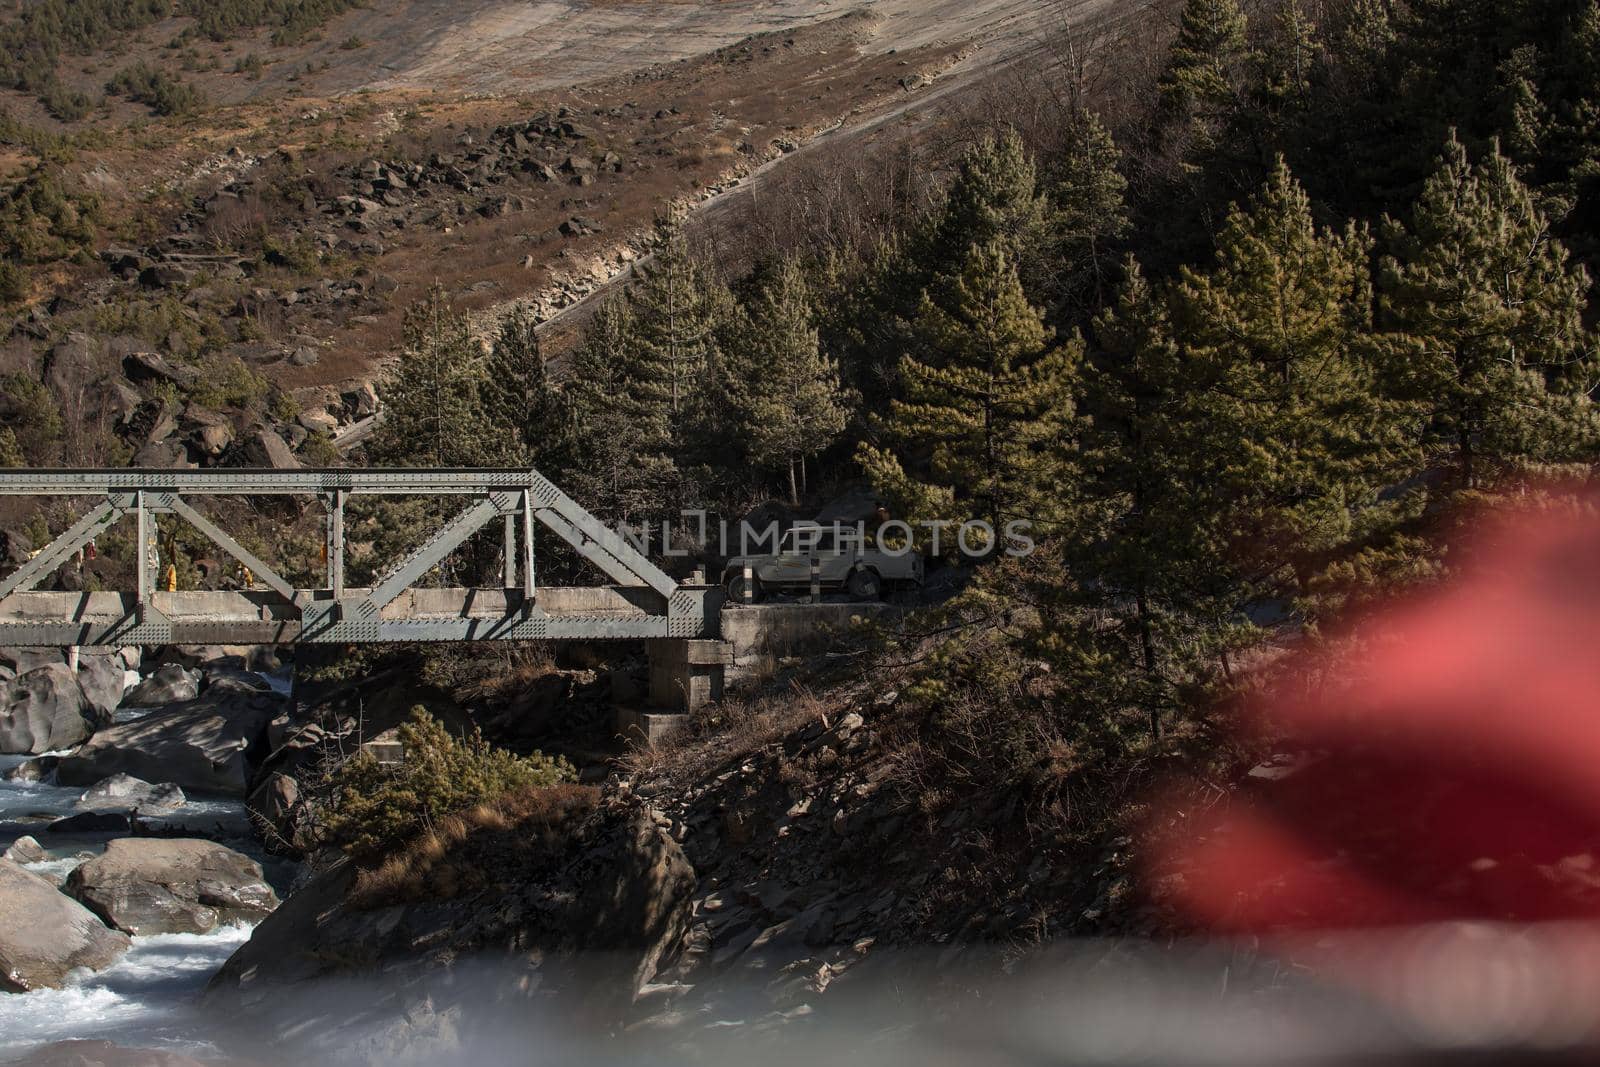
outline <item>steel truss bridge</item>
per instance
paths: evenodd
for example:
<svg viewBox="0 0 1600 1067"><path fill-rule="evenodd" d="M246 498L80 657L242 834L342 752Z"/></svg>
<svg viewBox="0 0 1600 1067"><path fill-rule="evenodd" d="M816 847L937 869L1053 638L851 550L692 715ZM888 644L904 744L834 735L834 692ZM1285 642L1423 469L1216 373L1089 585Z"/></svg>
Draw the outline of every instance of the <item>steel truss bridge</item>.
<svg viewBox="0 0 1600 1067"><path fill-rule="evenodd" d="M94 502L80 519L0 582L0 645L22 646L431 642L559 639L614 640L715 638L719 632L720 589L680 584L534 470L57 470L0 471L0 496L91 498ZM326 507L324 585L298 589L193 506L201 496L293 496L321 498ZM463 503L455 517L427 533L419 546L384 570L368 588L346 585L345 507L353 496L454 497ZM230 591L162 589L156 544L159 516L176 516L250 571L261 588ZM125 592L69 592L35 590L103 532L124 519L135 525L137 588ZM421 588L415 584L470 538L498 520L503 529L503 580L500 588ZM536 532L540 527L569 545L612 583L587 588L536 585Z"/></svg>

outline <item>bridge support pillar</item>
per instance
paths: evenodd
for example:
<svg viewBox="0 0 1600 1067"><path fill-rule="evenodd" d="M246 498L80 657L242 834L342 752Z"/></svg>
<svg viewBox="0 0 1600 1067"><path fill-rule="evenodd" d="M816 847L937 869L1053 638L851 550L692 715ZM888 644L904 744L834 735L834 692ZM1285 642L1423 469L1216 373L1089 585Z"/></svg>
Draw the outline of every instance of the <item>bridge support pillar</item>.
<svg viewBox="0 0 1600 1067"><path fill-rule="evenodd" d="M733 661L731 645L719 640L689 639L656 639L648 642L650 702L654 707L688 713L722 698L725 672Z"/></svg>

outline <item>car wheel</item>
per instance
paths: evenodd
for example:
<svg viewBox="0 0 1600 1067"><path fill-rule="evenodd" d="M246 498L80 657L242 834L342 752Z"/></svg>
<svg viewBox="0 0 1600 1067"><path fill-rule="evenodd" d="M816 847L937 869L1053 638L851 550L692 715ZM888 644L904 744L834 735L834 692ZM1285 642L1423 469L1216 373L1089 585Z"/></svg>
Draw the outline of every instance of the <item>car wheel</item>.
<svg viewBox="0 0 1600 1067"><path fill-rule="evenodd" d="M742 574L737 574L727 582L727 591L730 601L737 603L745 603L745 588L746 580ZM750 599L752 603L759 602L762 596L762 588L759 578L751 578L752 592Z"/></svg>
<svg viewBox="0 0 1600 1067"><path fill-rule="evenodd" d="M875 572L865 569L859 569L850 574L847 584L848 590L852 597L858 600L876 600L881 598L883 589L881 579Z"/></svg>

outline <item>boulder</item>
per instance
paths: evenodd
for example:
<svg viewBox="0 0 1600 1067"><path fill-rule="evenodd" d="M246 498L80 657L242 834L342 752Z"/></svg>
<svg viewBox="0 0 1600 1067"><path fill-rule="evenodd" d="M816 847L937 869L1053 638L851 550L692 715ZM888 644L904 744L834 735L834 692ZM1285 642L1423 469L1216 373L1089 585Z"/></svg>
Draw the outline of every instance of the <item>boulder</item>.
<svg viewBox="0 0 1600 1067"><path fill-rule="evenodd" d="M352 418L359 419L368 417L378 412L380 400L374 385L369 381L362 381L354 388L342 393L340 398L345 408Z"/></svg>
<svg viewBox="0 0 1600 1067"><path fill-rule="evenodd" d="M30 558L32 551L32 539L27 533L13 529L0 530L0 563L8 567L19 566Z"/></svg>
<svg viewBox="0 0 1600 1067"><path fill-rule="evenodd" d="M9 860L0 859L0 920L0 991L17 992L59 987L71 972L82 967L98 971L114 963L132 944L127 934L107 928L93 913L60 891L51 880L27 871Z"/></svg>
<svg viewBox="0 0 1600 1067"><path fill-rule="evenodd" d="M123 706L140 708L157 707L186 702L195 700L199 695L202 677L199 671L192 671L177 663L169 663L162 666L153 674L145 678L130 690L123 699Z"/></svg>
<svg viewBox="0 0 1600 1067"><path fill-rule="evenodd" d="M286 441L275 431L268 429L260 429L248 436L244 443L245 457L252 466L277 469L297 469L300 465Z"/></svg>
<svg viewBox="0 0 1600 1067"><path fill-rule="evenodd" d="M83 694L90 718L95 725L109 723L126 687L126 677L129 660L127 650L87 648L81 650L77 658L76 681ZM0 647L0 676L16 677L46 665L69 665L68 654L64 649L31 649ZM136 650L132 663L138 663Z"/></svg>
<svg viewBox="0 0 1600 1067"><path fill-rule="evenodd" d="M219 455L229 447L233 440L233 427L225 422L201 426L193 432L191 439L192 444L195 449L205 455L214 457Z"/></svg>
<svg viewBox="0 0 1600 1067"><path fill-rule="evenodd" d="M4 775L4 780L18 782L43 782L53 777L60 758L51 754L27 760L13 768Z"/></svg>
<svg viewBox="0 0 1600 1067"><path fill-rule="evenodd" d="M134 824L133 816L128 811L91 811L65 817L49 823L46 829L51 835L125 833L133 832Z"/></svg>
<svg viewBox="0 0 1600 1067"><path fill-rule="evenodd" d="M198 467L188 457L187 451L180 443L169 440L148 443L137 450L132 458L131 466L143 469L185 469Z"/></svg>
<svg viewBox="0 0 1600 1067"><path fill-rule="evenodd" d="M40 666L20 674L0 688L0 752L11 754L39 754L78 745L91 735L96 723L77 679L66 665L57 663Z"/></svg>
<svg viewBox="0 0 1600 1067"><path fill-rule="evenodd" d="M53 387L57 396L78 396L101 375L100 356L103 349L96 339L87 334L75 331L69 333L46 352L43 362L42 378L45 384Z"/></svg>
<svg viewBox="0 0 1600 1067"><path fill-rule="evenodd" d="M580 1013L614 1024L651 977L663 953L683 935L697 878L676 842L644 812L613 810L544 823L539 815L507 828L479 828L444 861L464 887L482 881L486 891L431 892L436 881L420 870L412 887L387 889L377 896L360 884L353 865L343 860L325 869L269 916L214 977L205 996L205 1008L226 1015L254 1038L321 1063L336 1048L403 1051L417 1061L471 1062L474 1050L462 1046L476 1031L493 1029L496 1011L521 1020L544 1010L567 1018ZM330 1013L326 978L348 979L357 991L362 977L381 981L382 997L361 996L362 1010Z"/></svg>
<svg viewBox="0 0 1600 1067"><path fill-rule="evenodd" d="M93 812L129 812L141 815L153 815L168 814L182 807L185 802L185 796L179 787L170 783L154 784L126 774L116 774L98 783L83 793L76 804L80 809Z"/></svg>
<svg viewBox="0 0 1600 1067"><path fill-rule="evenodd" d="M206 933L229 921L257 921L277 908L279 898L265 881L261 867L246 856L213 842L191 839L123 838L111 841L103 854L77 867L69 876L64 890L118 930L140 936L162 933Z"/></svg>
<svg viewBox="0 0 1600 1067"><path fill-rule="evenodd" d="M129 380L138 383L170 383L182 387L191 386L198 378L198 373L191 368L175 366L160 355L152 352L140 351L127 354L123 359L123 373Z"/></svg>
<svg viewBox="0 0 1600 1067"><path fill-rule="evenodd" d="M61 759L56 772L60 784L88 786L120 772L148 780L169 781L188 791L246 796L257 749L264 741L268 723L281 711L285 699L274 693L251 687L244 678L219 678L197 700L160 709L138 719L104 728L74 753Z"/></svg>
<svg viewBox="0 0 1600 1067"><path fill-rule="evenodd" d="M35 838L26 835L19 838L1 854L0 858L19 864L42 862L48 858L48 854Z"/></svg>
<svg viewBox="0 0 1600 1067"><path fill-rule="evenodd" d="M325 410L308 410L303 412L296 418L299 425L312 432L318 432L331 436L338 431L339 423L337 419Z"/></svg>
<svg viewBox="0 0 1600 1067"><path fill-rule="evenodd" d="M97 725L109 724L113 714L122 702L127 686L128 667L124 652L113 649L82 649L79 654L77 679L87 704L93 710Z"/></svg>
<svg viewBox="0 0 1600 1067"><path fill-rule="evenodd" d="M295 839L300 793L298 783L293 777L274 771L250 794L247 804L248 810L267 847L275 853L296 853L303 850Z"/></svg>

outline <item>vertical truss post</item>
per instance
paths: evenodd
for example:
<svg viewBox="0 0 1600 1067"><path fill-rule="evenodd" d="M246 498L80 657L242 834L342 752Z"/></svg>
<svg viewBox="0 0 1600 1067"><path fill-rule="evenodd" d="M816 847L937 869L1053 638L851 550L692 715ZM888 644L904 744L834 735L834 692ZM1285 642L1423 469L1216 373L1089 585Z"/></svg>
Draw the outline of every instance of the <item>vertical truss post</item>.
<svg viewBox="0 0 1600 1067"><path fill-rule="evenodd" d="M345 587L345 544L344 513L347 491L343 489L337 489L332 493L329 514L327 549L328 585L336 601L343 599Z"/></svg>
<svg viewBox="0 0 1600 1067"><path fill-rule="evenodd" d="M536 529L532 493L525 490L522 494L523 544L524 557L522 571L524 603L532 606L535 600L535 533Z"/></svg>
<svg viewBox="0 0 1600 1067"><path fill-rule="evenodd" d="M504 516L503 531L503 588L509 591L516 587L517 571L516 557L517 547L517 535L516 530L517 516L508 513Z"/></svg>
<svg viewBox="0 0 1600 1067"><path fill-rule="evenodd" d="M154 517L146 505L145 492L139 489L134 496L134 507L136 519L136 543L137 605L139 618L142 622L148 613L154 582L154 564L151 557L155 539L155 528Z"/></svg>

